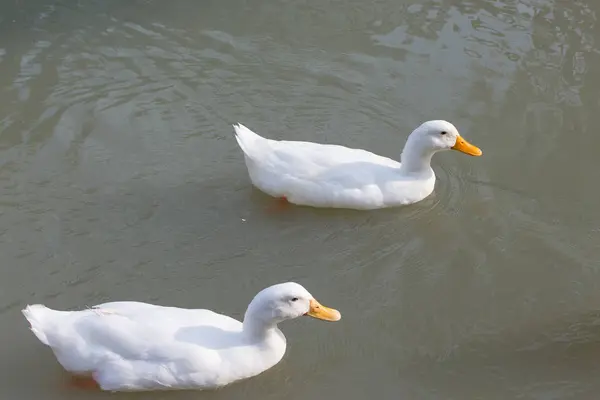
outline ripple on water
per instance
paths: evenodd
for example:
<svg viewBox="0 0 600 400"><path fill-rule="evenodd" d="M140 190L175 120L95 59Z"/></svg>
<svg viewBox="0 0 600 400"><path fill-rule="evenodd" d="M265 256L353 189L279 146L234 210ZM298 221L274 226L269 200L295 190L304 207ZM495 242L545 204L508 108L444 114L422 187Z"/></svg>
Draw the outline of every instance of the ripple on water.
<svg viewBox="0 0 600 400"><path fill-rule="evenodd" d="M447 165L447 160L441 161L438 156L439 161L435 166L436 176L437 180L436 184L435 195L437 201L435 205L441 209L437 211L448 213L449 212L459 213L464 206L464 202L465 198L469 197L469 192L471 191L472 183L468 182L469 171L464 168L454 168ZM451 156L456 156L460 157L463 155L452 152Z"/></svg>

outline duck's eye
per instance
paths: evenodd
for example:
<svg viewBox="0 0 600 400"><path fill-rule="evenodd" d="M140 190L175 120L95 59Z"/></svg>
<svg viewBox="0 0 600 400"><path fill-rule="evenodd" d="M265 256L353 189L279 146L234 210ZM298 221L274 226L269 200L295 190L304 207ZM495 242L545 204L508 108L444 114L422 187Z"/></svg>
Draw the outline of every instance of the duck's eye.
<svg viewBox="0 0 600 400"><path fill-rule="evenodd" d="M290 300L293 302L297 301L300 299L297 297L295 297Z"/></svg>
<svg viewBox="0 0 600 400"><path fill-rule="evenodd" d="M446 135L447 133L447 131L441 131L441 135Z"/></svg>

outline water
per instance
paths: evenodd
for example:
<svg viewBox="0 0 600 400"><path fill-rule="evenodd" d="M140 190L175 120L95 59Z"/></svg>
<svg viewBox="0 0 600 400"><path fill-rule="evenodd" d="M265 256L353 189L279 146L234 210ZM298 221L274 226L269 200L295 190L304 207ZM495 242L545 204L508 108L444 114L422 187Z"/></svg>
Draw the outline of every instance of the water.
<svg viewBox="0 0 600 400"><path fill-rule="evenodd" d="M285 360L262 375L218 391L113 395L115 399L528 399L593 399L600 388L600 311L598 171L600 66L600 4L594 0L349 1L91 1L7 1L0 4L0 319L0 399L93 399L107 396L64 387L65 376L50 352L35 340L19 311L27 303L42 302L54 308L76 308L111 300L136 300L186 307L205 307L240 318L255 292L276 282L295 280L308 288L322 303L340 309L344 319L334 324L304 318L281 325L289 341ZM423 120L450 119L469 141L483 149L484 157L474 158L452 151L433 157L438 180L435 193L423 202L400 209L365 212L294 207L280 214L270 211L273 200L252 188L230 126L237 121L268 137L338 143L398 158L407 134Z"/></svg>

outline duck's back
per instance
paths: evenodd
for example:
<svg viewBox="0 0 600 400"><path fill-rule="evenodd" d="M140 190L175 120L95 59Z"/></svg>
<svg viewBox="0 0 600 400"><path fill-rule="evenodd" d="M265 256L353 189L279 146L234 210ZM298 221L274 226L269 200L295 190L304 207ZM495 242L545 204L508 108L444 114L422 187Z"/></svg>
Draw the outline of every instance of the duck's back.
<svg viewBox="0 0 600 400"><path fill-rule="evenodd" d="M272 169L300 176L312 176L322 173L330 168L358 162L369 163L397 168L400 164L396 161L361 149L356 149L334 144L325 144L303 141L275 140L264 138L242 125L234 125L237 141L244 154L249 167L268 170Z"/></svg>
<svg viewBox="0 0 600 400"><path fill-rule="evenodd" d="M320 174L331 168L358 163L367 163L395 168L399 168L400 163L389 158L383 157L368 151L361 149L350 148L345 146L333 144L322 144L310 142L298 141L272 141L271 145L273 157L280 163L294 168L301 174L307 174L311 175Z"/></svg>

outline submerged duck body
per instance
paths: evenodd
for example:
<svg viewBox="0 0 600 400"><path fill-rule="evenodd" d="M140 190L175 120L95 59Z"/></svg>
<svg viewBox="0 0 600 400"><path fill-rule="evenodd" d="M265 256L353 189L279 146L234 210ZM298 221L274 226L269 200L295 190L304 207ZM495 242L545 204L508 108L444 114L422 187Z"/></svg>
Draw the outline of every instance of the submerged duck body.
<svg viewBox="0 0 600 400"><path fill-rule="evenodd" d="M207 389L214 388L257 375L277 364L285 353L286 339L277 326L279 322L305 315L334 322L341 318L338 311L322 306L300 285L290 282L268 287L257 294L248 307L243 322L205 309L186 309L161 306L138 302L111 302L80 311L56 311L41 305L29 305L23 312L37 338L52 349L59 363L68 371L79 376L87 376L93 379L101 389L112 391L133 391L179 389Z"/></svg>
<svg viewBox="0 0 600 400"><path fill-rule="evenodd" d="M481 150L466 141L452 124L446 121L438 120L425 122L411 133L403 149L400 162L363 150L337 145L298 141L280 141L264 138L240 124L234 125L236 139L243 152L250 179L255 187L274 197L283 197L293 204L327 208L344 208L366 210L399 206L415 203L424 199L433 192L436 178L430 164L432 156L437 152L452 149L474 156L482 155Z"/></svg>

